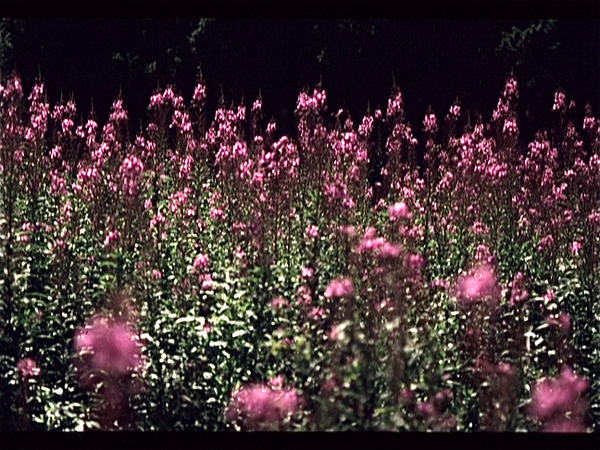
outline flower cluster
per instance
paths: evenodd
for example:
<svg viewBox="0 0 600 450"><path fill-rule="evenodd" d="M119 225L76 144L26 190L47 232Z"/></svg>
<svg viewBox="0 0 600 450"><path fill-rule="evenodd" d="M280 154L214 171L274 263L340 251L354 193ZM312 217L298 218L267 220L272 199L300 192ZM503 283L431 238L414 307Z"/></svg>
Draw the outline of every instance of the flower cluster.
<svg viewBox="0 0 600 450"><path fill-rule="evenodd" d="M589 388L589 382L585 379L574 374L570 367L564 366L561 370L559 378L553 379L545 379L537 383L533 391L529 412L532 417L543 423L544 431L553 432L585 432L585 419L588 403L581 395Z"/></svg>
<svg viewBox="0 0 600 450"><path fill-rule="evenodd" d="M302 401L295 389L287 389L283 388L273 389L272 386L262 385L248 385L241 388L234 394L226 413L227 420L231 422L238 420L249 429L281 429L283 422L296 412L301 405Z"/></svg>

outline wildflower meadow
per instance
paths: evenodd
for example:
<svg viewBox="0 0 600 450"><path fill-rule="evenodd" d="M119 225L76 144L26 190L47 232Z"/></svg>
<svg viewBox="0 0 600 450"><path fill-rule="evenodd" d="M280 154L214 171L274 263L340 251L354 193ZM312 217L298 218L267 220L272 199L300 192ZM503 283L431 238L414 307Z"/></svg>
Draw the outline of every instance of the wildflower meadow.
<svg viewBox="0 0 600 450"><path fill-rule="evenodd" d="M600 122L589 104L582 106L560 89L547 101L554 119L528 143L521 136L518 80L510 73L499 93L492 117L466 117L458 99L444 111L425 110L422 122L411 125L405 115L402 91L393 86L386 109L367 110L361 119L328 103L325 86L317 85L298 93L293 134L283 135L265 112L260 95L247 105L222 98L216 111L207 110L207 87L201 75L191 99L182 98L175 86L157 89L149 101L145 124L130 123L125 101L117 96L108 118L78 110L74 99L50 105L41 78L29 93L15 74L0 82L0 430L10 430L401 431L600 431Z"/></svg>

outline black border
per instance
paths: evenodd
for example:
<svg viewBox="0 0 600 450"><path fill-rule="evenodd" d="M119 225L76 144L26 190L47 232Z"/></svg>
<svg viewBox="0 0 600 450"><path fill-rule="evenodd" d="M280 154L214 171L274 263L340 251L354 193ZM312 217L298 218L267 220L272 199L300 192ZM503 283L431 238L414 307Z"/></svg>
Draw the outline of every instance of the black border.
<svg viewBox="0 0 600 450"><path fill-rule="evenodd" d="M223 0L130 0L126 1L70 0L9 0L0 2L0 16L23 18L76 18L80 17L151 18L227 17L232 18L344 18L472 19L529 20L557 18L579 20L600 20L600 1L566 0L371 0Z"/></svg>

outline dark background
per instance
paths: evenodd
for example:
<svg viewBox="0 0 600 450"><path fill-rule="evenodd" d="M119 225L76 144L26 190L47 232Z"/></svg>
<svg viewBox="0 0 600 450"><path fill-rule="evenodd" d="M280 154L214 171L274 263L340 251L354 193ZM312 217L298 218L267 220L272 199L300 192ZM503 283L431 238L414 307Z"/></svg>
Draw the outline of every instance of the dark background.
<svg viewBox="0 0 600 450"><path fill-rule="evenodd" d="M139 131L140 121L147 122L146 108L154 89L173 84L189 103L200 69L207 83L210 118L222 95L227 104L243 101L249 108L261 90L265 114L277 118L280 132L291 132L294 122L293 114L299 90L322 81L327 92L330 112L345 107L358 123L368 107L385 109L394 80L403 93L407 116L419 137L426 108L431 105L441 120L457 96L470 115L480 112L489 121L508 72L513 68L519 80L521 123L529 137L536 128L549 125L554 92L559 86L566 90L567 100L575 99L581 116L588 101L597 113L600 107L600 8L597 3L559 2L355 2L323 2L148 2L8 3L0 6L0 56L3 79L15 70L22 77L27 94L39 74L44 79L51 104L74 95L82 121L87 119L92 105L101 124L107 119L111 103L121 91L130 114L132 132Z"/></svg>

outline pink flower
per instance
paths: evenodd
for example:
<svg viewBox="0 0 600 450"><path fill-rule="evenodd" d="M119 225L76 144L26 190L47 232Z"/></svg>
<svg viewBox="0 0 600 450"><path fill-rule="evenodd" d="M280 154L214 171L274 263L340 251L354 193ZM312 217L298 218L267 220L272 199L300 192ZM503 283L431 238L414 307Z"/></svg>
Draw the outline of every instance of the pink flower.
<svg viewBox="0 0 600 450"><path fill-rule="evenodd" d="M460 106L459 104L455 104L450 108L449 113L450 117L456 119L460 116Z"/></svg>
<svg viewBox="0 0 600 450"><path fill-rule="evenodd" d="M142 358L139 344L136 337L126 324L112 321L103 316L97 316L85 327L77 332L75 336L75 351L84 358L84 368L90 370L100 370L116 376L122 376L140 368L142 364Z"/></svg>
<svg viewBox="0 0 600 450"><path fill-rule="evenodd" d="M158 269L154 269L152 272L152 278L157 279L162 279L162 272L159 270Z"/></svg>
<svg viewBox="0 0 600 450"><path fill-rule="evenodd" d="M511 295L510 302L511 306L512 306L525 300L528 296L528 292L525 288L525 280L524 276L522 272L518 272L513 279L511 283Z"/></svg>
<svg viewBox="0 0 600 450"><path fill-rule="evenodd" d="M283 387L284 382L286 378L282 375L277 375L279 376L271 377L269 380L269 385L273 388L275 389Z"/></svg>
<svg viewBox="0 0 600 450"><path fill-rule="evenodd" d="M35 361L31 358L25 358L18 362L17 368L21 374L24 379L37 377L40 373L40 370L37 365Z"/></svg>
<svg viewBox="0 0 600 450"><path fill-rule="evenodd" d="M310 279L314 276L314 272L312 268L308 267L303 267L302 269L301 278L306 279Z"/></svg>
<svg viewBox="0 0 600 450"><path fill-rule="evenodd" d="M569 416L574 425L583 425L584 419L588 404L588 402L580 396L589 388L589 383L585 378L577 377L569 367L565 366L561 370L559 378L555 379L546 379L539 382L533 390L529 413L532 417L545 423L545 431L556 431L558 424L562 423Z"/></svg>
<svg viewBox="0 0 600 450"><path fill-rule="evenodd" d="M218 208L212 208L210 212L210 217L212 221L217 222L222 221L225 219L225 215L222 209Z"/></svg>
<svg viewBox="0 0 600 450"><path fill-rule="evenodd" d="M196 257L193 264L194 271L199 272L204 270L208 267L209 261L209 256L206 254L200 254L196 256Z"/></svg>
<svg viewBox="0 0 600 450"><path fill-rule="evenodd" d="M480 301L486 299L497 301L500 293L498 287L495 275L490 265L485 264L477 267L468 274L461 277L458 282L456 288L456 295L459 301L468 304Z"/></svg>
<svg viewBox="0 0 600 450"><path fill-rule="evenodd" d="M426 114L424 121L424 131L429 134L435 134L438 130L437 122L434 112L429 112L431 113Z"/></svg>
<svg viewBox="0 0 600 450"><path fill-rule="evenodd" d="M282 389L274 390L267 386L263 385L249 385L243 387L234 394L226 413L227 420L232 421L239 418L248 426L252 428L272 425L276 425L296 411L300 405L300 399L295 389Z"/></svg>
<svg viewBox="0 0 600 450"><path fill-rule="evenodd" d="M331 281L327 288L326 287L325 296L327 298L339 298L348 297L354 294L354 286L352 280L349 278L338 278L332 281Z"/></svg>
<svg viewBox="0 0 600 450"><path fill-rule="evenodd" d="M288 303L288 302L285 298L278 296L273 299L270 304L272 309L277 310L283 309L283 308L287 307Z"/></svg>
<svg viewBox="0 0 600 450"><path fill-rule="evenodd" d="M410 220L412 216L410 211L408 207L405 202L397 202L389 207L388 211L389 213L390 221L394 221L398 219L405 219Z"/></svg>
<svg viewBox="0 0 600 450"><path fill-rule="evenodd" d="M553 107L552 108L553 111L562 111L566 110L566 98L565 94L562 90L558 90L555 94Z"/></svg>
<svg viewBox="0 0 600 450"><path fill-rule="evenodd" d="M313 307L310 312L309 315L310 317L318 319L326 316L326 312L324 308L320 307Z"/></svg>
<svg viewBox="0 0 600 450"><path fill-rule="evenodd" d="M307 236L311 238L315 238L315 239L319 237L319 231L317 226L313 224L313 225L308 226L305 232Z"/></svg>
<svg viewBox="0 0 600 450"><path fill-rule="evenodd" d="M213 282L212 277L210 273L206 273L201 275L200 274L199 281L201 284L201 289L204 290L208 290L212 289L213 285Z"/></svg>

